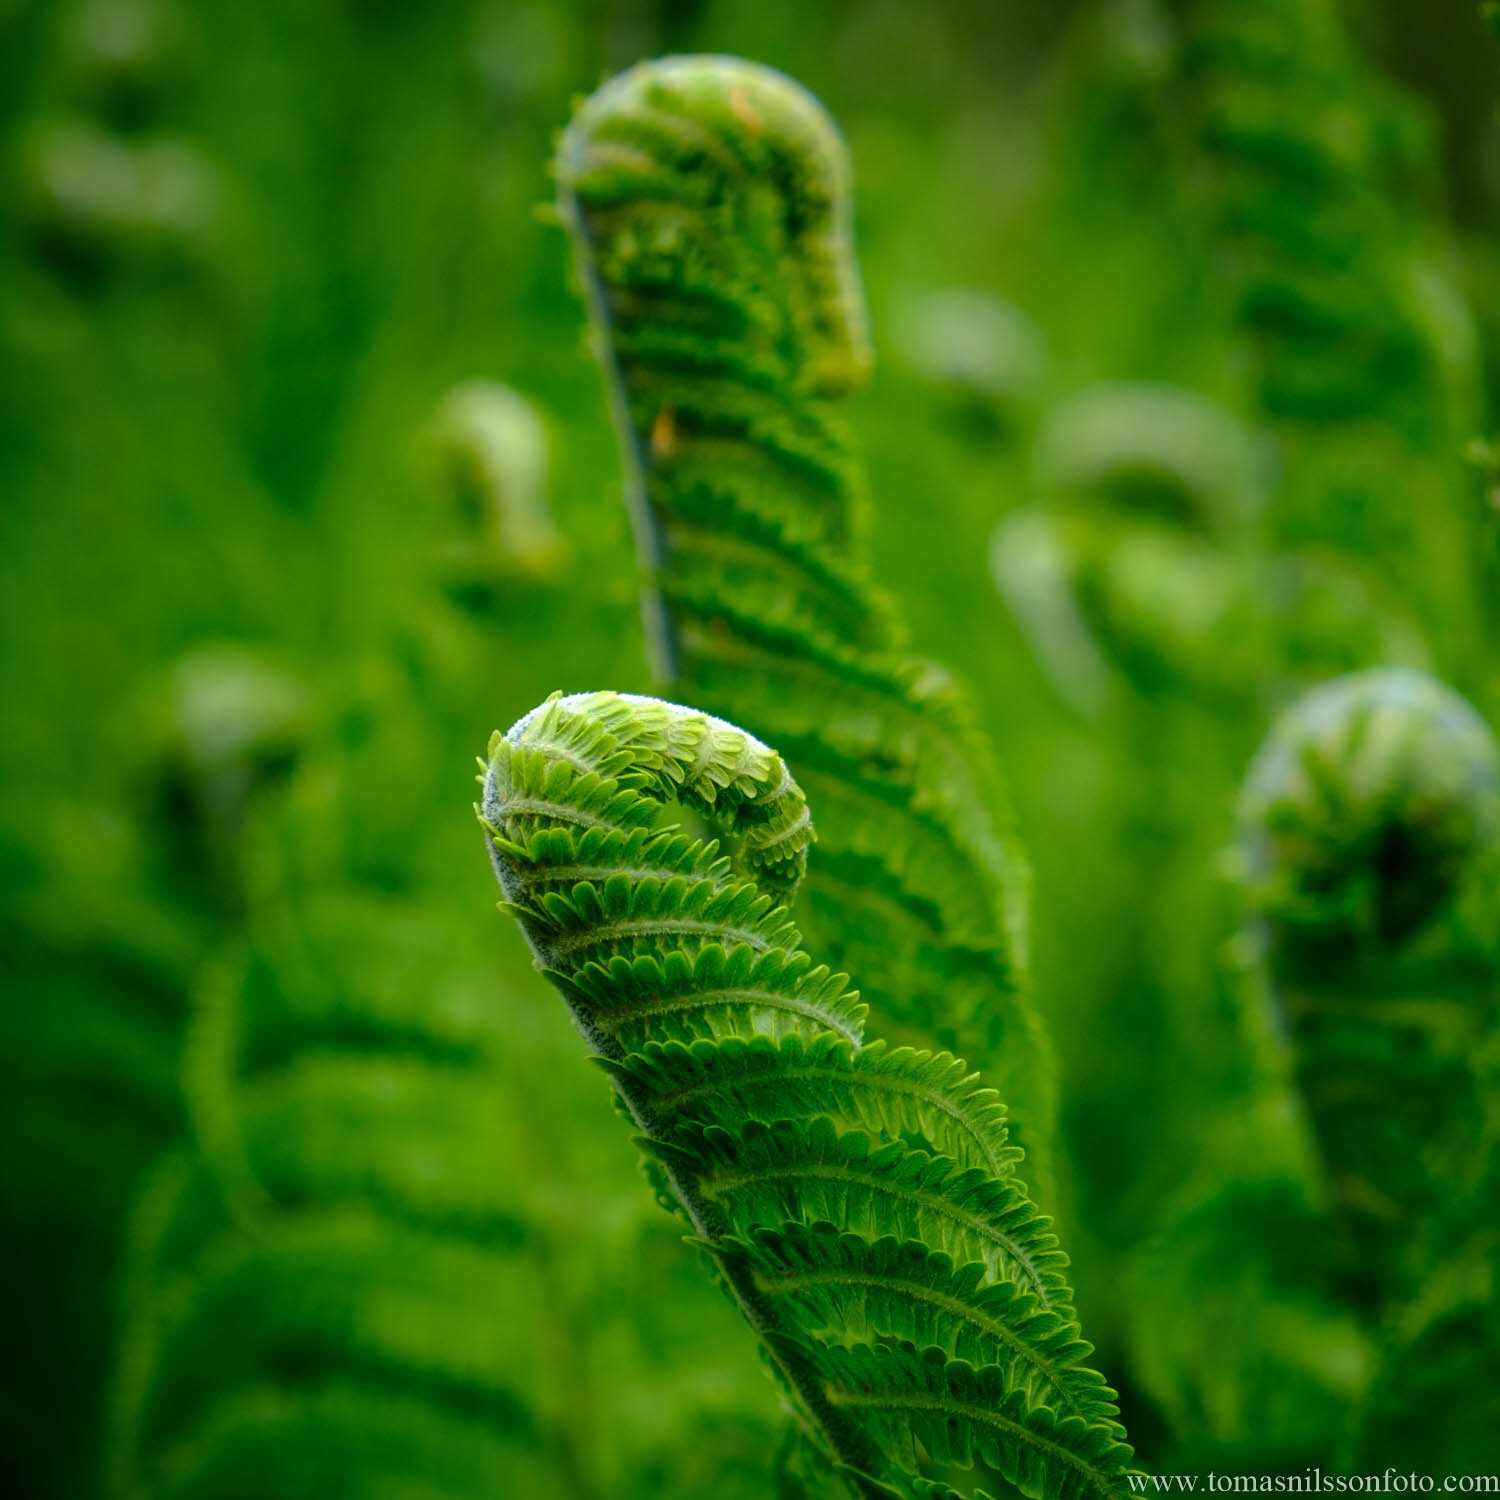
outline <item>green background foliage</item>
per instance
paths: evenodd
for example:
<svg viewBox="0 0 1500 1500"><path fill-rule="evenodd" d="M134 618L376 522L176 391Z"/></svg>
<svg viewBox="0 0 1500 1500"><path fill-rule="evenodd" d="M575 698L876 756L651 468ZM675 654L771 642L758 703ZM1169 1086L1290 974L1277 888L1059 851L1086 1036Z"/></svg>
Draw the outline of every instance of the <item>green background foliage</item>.
<svg viewBox="0 0 1500 1500"><path fill-rule="evenodd" d="M868 563L918 652L954 668L997 755L1031 874L1031 991L1058 1060L1050 1193L1081 1321L1144 1467L1256 1472L1405 1462L1432 1473L1500 1467L1493 1205L1498 1186L1492 820L1450 773L1374 802L1381 827L1420 835L1310 893L1268 879L1244 773L1273 724L1316 682L1369 666L1430 670L1496 721L1493 453L1470 445L1493 429L1500 318L1498 55L1476 8L1347 0L1101 0L1064 5L503 0L212 5L179 0L0 0L0 755L0 1027L6 1358L0 1385L0 1488L19 1495L759 1496L824 1492L737 1315L645 1183L607 1087L496 899L462 786L488 736L557 690L653 691L619 461L548 165L575 100L621 67L665 52L728 52L786 69L825 102L855 162L854 228L876 355L868 388L840 403L866 470ZM1347 1167L1413 1208L1407 1233L1372 1237L1330 1182ZM1391 867L1420 888L1410 921L1351 920ZM548 466L502 461L529 426L489 381L515 388L541 415ZM1319 1119L1319 1087L1352 1074L1374 1089L1374 1109ZM1356 796L1321 834L1278 803L1290 846L1353 826Z"/></svg>

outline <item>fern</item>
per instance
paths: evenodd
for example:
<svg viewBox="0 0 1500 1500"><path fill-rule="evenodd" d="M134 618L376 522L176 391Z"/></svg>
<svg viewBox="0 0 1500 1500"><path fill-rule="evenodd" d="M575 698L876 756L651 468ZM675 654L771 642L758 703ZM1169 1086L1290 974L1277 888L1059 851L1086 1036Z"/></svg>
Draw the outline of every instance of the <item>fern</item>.
<svg viewBox="0 0 1500 1500"><path fill-rule="evenodd" d="M532 1409L521 1393L542 1334L498 1288L517 1278L530 1235L492 1161L500 1150L482 1019L449 992L426 954L424 996L438 977L439 1006L392 1006L393 993L369 972L413 965L400 904L347 903L308 910L306 932L278 923L241 960L219 963L190 1040L190 1078L199 1147L164 1164L142 1208L113 1426L114 1490L121 1495L236 1495L235 1454L262 1450L288 1493L301 1493L332 1467L353 1492L465 1495L501 1482L536 1483L546 1469ZM344 977L330 991L308 981L325 966Z"/></svg>
<svg viewBox="0 0 1500 1500"><path fill-rule="evenodd" d="M1013 1111L1014 1127L1041 1179L1054 1102L1049 1052L1027 990L1022 857L1005 822L999 781L966 699L941 669L906 655L892 610L872 585L862 539L862 477L838 406L863 381L870 363L862 297L850 242L849 166L833 125L813 98L774 71L728 58L678 58L644 64L611 81L582 106L561 139L556 168L561 214L572 236L625 463L627 499L646 576L645 614L657 670L684 694L781 746L820 805L823 848L800 913L820 951L868 977L867 1000L894 1043L931 1039L986 1062Z"/></svg>
<svg viewBox="0 0 1500 1500"><path fill-rule="evenodd" d="M1374 662L1426 668L1429 654L1409 607L1355 564L1327 547L1299 547L1267 556L1262 544L1269 469L1248 430L1227 411L1190 390L1142 383L1103 383L1083 388L1055 408L1039 433L1032 462L1037 501L1006 516L991 535L990 574L1058 695L1085 718L1097 718L1128 683L1145 692L1191 688L1202 700L1244 711L1260 700L1272 678L1283 693Z"/></svg>
<svg viewBox="0 0 1500 1500"><path fill-rule="evenodd" d="M664 1198L683 1213L832 1456L864 1493L916 1479L919 1450L940 1463L986 1463L1031 1496L1116 1494L1130 1458L1108 1388L1086 1367L1058 1242L1019 1184L999 1102L951 1057L862 1043L864 1008L838 977L803 953L786 905L802 876L813 835L807 805L781 757L727 722L652 699L602 693L552 699L491 742L481 813L505 901L635 1121ZM671 802L709 818L729 852L658 824L663 805Z"/></svg>
<svg viewBox="0 0 1500 1500"><path fill-rule="evenodd" d="M1493 1209L1500 1183L1500 1035L1493 1030L1477 1062L1488 1106L1481 1160L1477 1170L1460 1182L1428 1231L1430 1270L1408 1302L1389 1320L1383 1364L1362 1405L1352 1450L1358 1463L1395 1464L1435 1450L1444 1453L1457 1472L1480 1472L1491 1454L1500 1406L1500 1320L1496 1295L1500 1266L1500 1247L1494 1227Z"/></svg>
<svg viewBox="0 0 1500 1500"><path fill-rule="evenodd" d="M497 1163L520 1152L494 1102L498 1034L462 956L387 872L410 869L410 842L395 856L354 833L350 803L365 803L411 725L399 698L368 704L358 693L345 715L372 718L360 752L322 750L240 836L240 858L253 872L243 932L224 941L201 975L182 1065L192 1136L159 1166L141 1197L125 1275L124 1318L108 1439L112 1492L123 1498L328 1492L460 1497L507 1487L545 1493L557 1483L559 1434L531 1378L547 1339L544 1304L505 1291L535 1284L543 1236ZM404 831L408 807L386 790L381 823Z"/></svg>
<svg viewBox="0 0 1500 1500"><path fill-rule="evenodd" d="M1189 1183L1165 1216L1164 1225L1135 1255L1126 1304L1135 1376L1167 1418L1176 1441L1172 1467L1290 1471L1328 1458L1329 1435L1343 1430L1379 1363L1372 1328L1347 1298L1347 1247L1330 1222L1327 1200L1288 1133L1285 1093L1251 1106L1255 1137L1239 1155L1224 1150L1208 1175ZM1192 1318L1179 1314L1185 1298L1192 1299Z"/></svg>
<svg viewBox="0 0 1500 1500"><path fill-rule="evenodd" d="M63 118L36 132L25 159L25 207L30 226L39 243L58 257L86 265L113 260L165 261L197 268L219 255L228 193L216 167L188 142L167 136L141 141L108 130L86 118Z"/></svg>
<svg viewBox="0 0 1500 1500"><path fill-rule="evenodd" d="M325 747L246 831L241 859L256 872L243 934L217 951L200 982L183 1065L192 1137L159 1166L142 1196L131 1241L110 1433L112 1491L119 1496L225 1500L274 1475L278 1493L344 1492L432 1497L520 1493L571 1498L625 1487L688 1495L700 1474L741 1465L747 1495L763 1475L774 1408L749 1369L725 1368L720 1350L733 1317L709 1286L678 1288L646 1340L631 1309L661 1306L673 1240L644 1201L632 1212L634 1182L593 1144L587 1083L546 1082L556 1044L515 1033L484 975L488 963L410 881L422 859L410 811L428 805L425 786L381 787L411 728L410 704L359 698L377 728L358 750ZM655 1388L656 1410L625 1407L608 1422L594 1421L578 1396L622 1363ZM574 1248L606 1207L617 1265L605 1279ZM578 1140L555 1141L555 1119L584 1115ZM380 800L379 830L361 832L356 814ZM691 1430L694 1462L666 1467Z"/></svg>
<svg viewBox="0 0 1500 1500"><path fill-rule="evenodd" d="M1248 844L1248 895L1259 929L1266 999L1282 1020L1342 1239L1342 1295L1355 1309L1382 1320L1379 1364L1357 1411L1357 1461L1386 1464L1438 1447L1457 1465L1478 1460L1494 1428L1485 1392L1494 1386L1494 1331L1489 1315L1495 1261L1491 1206L1494 1200L1495 854L1500 825L1500 752L1488 727L1464 700L1429 676L1381 670L1339 680L1307 696L1279 723L1251 769L1242 803Z"/></svg>
<svg viewBox="0 0 1500 1500"><path fill-rule="evenodd" d="M1040 432L1032 462L1038 502L1008 515L994 530L990 550L991 573L1040 664L1063 699L1085 716L1096 716L1121 693L1122 678L1146 689L1183 680L1218 698L1241 699L1255 682L1266 652L1256 573L1250 550L1263 489L1249 435L1227 411L1190 391L1142 383L1104 383L1084 388L1054 409Z"/></svg>
<svg viewBox="0 0 1500 1500"><path fill-rule="evenodd" d="M112 1284L135 1184L152 1159L183 1127L176 1067L196 968L206 948L236 928L243 907L245 874L232 849L245 820L294 764L307 729L306 689L297 679L252 650L206 647L179 657L138 707L142 748L122 755L126 777L103 772L84 800L48 799L17 826L6 816L5 839L20 853L12 910L0 924L0 958L15 990L0 1037L16 1075L3 1109L8 1212L3 1227L14 1276L35 1289L12 1326L16 1372L0 1390L7 1432L1 1442L18 1485L43 1493L78 1491L97 1483L95 1443L114 1322ZM129 805L125 779L135 782L156 819L117 818L105 810Z"/></svg>
<svg viewBox="0 0 1500 1500"><path fill-rule="evenodd" d="M908 299L898 318L898 336L903 360L936 397L945 411L976 438L1011 442L1032 426L1048 372L1048 353L1042 333L1020 308L981 287L952 286L933 289Z"/></svg>
<svg viewBox="0 0 1500 1500"><path fill-rule="evenodd" d="M1279 719L1253 762L1240 799L1241 867L1248 926L1235 948L1244 975L1247 1091L1238 1141L1231 1134L1213 1183L1194 1185L1137 1265L1131 1307L1141 1376L1190 1445L1181 1462L1298 1465L1327 1459L1329 1434L1362 1427L1364 1462L1418 1452L1408 1434L1461 1397L1416 1350L1427 1341L1463 1370L1483 1370L1485 1339L1475 1334L1472 1288L1475 1240L1489 1220L1481 1180L1494 1083L1478 1062L1483 1040L1494 1032L1494 839L1500 828L1500 754L1486 725L1463 699L1426 674L1380 668L1334 680L1302 696ZM1174 1322L1168 1309L1197 1286L1194 1324Z"/></svg>
<svg viewBox="0 0 1500 1500"><path fill-rule="evenodd" d="M1395 106L1361 67L1330 0L1173 0L1180 36L1173 100L1186 170L1196 181L1207 246L1246 360L1252 401L1278 437L1287 482L1272 515L1281 545L1323 547L1370 571L1409 604L1443 659L1462 661L1474 638L1481 576L1476 567L1458 452L1478 408L1477 375L1463 346L1468 314L1446 283L1421 232L1430 219L1425 203L1401 203L1391 185L1381 127Z"/></svg>
<svg viewBox="0 0 1500 1500"><path fill-rule="evenodd" d="M1500 753L1487 726L1463 699L1430 677L1388 668L1340 679L1305 696L1278 724L1250 768L1241 805L1247 851L1247 893L1262 948L1269 998L1288 1034L1296 1073L1338 1210L1355 1246L1364 1296L1383 1302L1409 1284L1418 1233L1473 1168L1483 1121L1484 1087L1473 1062L1479 1041L1493 1023L1490 922L1484 912L1500 815Z"/></svg>
<svg viewBox="0 0 1500 1500"><path fill-rule="evenodd" d="M522 394L495 382L475 380L462 383L445 395L433 422L432 443L449 533L443 567L447 586L460 599L477 604L489 603L509 583L553 580L566 565L569 550L546 505L547 439L540 415Z"/></svg>

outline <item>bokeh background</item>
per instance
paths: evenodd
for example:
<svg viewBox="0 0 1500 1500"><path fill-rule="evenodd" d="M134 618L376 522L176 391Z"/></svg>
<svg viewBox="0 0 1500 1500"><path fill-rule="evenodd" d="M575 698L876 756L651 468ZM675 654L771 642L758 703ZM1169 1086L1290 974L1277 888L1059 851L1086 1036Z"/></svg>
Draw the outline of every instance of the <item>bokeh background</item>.
<svg viewBox="0 0 1500 1500"><path fill-rule="evenodd" d="M1238 900L1234 792L1275 711L1310 681L1379 662L1430 668L1494 717L1494 535L1486 469L1500 341L1500 53L1465 0L1154 5L640 0L195 4L185 0L0 0L0 807L4 1312L0 1484L8 1495L774 1495L778 1405L746 1335L649 1195L600 1077L495 901L469 808L474 755L551 689L648 689L632 550L604 398L550 199L549 152L574 100L620 66L666 51L728 51L784 68L817 92L843 127L857 168L856 228L879 362L853 417L869 458L876 571L910 618L914 644L967 677L1003 761L1033 872L1036 982L1063 1079L1060 1227L1074 1260L1081 1315L1145 1465L1272 1471L1349 1461L1378 1322L1333 1314L1299 1284L1278 1347L1304 1350L1296 1379L1233 1356L1233 1316L1280 1317L1272 1250L1185 1287L1160 1247L1185 1208L1265 1159L1285 1101L1267 1103ZM379 1298L364 1385L330 1372L328 1349ZM1226 85L1223 58L1259 39L1291 62ZM503 391L521 392L542 428L545 472L503 458L535 437ZM236 1447L212 1435L217 1402L252 1412Z"/></svg>

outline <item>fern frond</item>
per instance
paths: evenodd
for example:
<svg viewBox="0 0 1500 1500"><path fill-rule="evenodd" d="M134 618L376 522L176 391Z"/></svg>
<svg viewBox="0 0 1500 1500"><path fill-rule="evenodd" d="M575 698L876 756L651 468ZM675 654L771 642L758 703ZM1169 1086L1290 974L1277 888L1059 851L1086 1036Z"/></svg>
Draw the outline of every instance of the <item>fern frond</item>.
<svg viewBox="0 0 1500 1500"><path fill-rule="evenodd" d="M456 1497L529 1481L546 1472L553 1435L533 1393L541 1328L505 1289L519 1280L533 1237L515 1187L493 1168L510 1155L493 1102L495 1024L421 943L408 947L411 928L399 903L341 899L261 923L249 951L215 966L188 1042L186 1081L196 1128L195 1147L166 1164L143 1199L125 1285L128 1322L116 1378L111 1429L113 1489L121 1498L171 1495L216 1500L246 1492L236 1468L256 1442L269 1445L247 1473L287 1494L313 1493L330 1473L358 1492ZM378 1442L360 1424L377 1423Z"/></svg>
<svg viewBox="0 0 1500 1500"><path fill-rule="evenodd" d="M639 1128L658 1196L684 1214L816 1431L861 1494L879 1495L918 1479L917 1446L939 1461L990 1463L1029 1495L1115 1493L1129 1458L1104 1381L1086 1369L1058 1241L1016 1177L999 1099L954 1057L863 1043L862 1016L842 977L814 967L805 953L743 942L746 914L788 943L798 937L785 913L812 836L805 800L777 754L720 719L655 700L602 693L553 699L492 741L480 817L510 911L611 1077L623 1107ZM638 862L653 846L639 837L673 800L700 808L727 842L673 846L674 878L620 879L599 867L608 854ZM654 896L650 922L622 933L620 920L647 879ZM764 833L795 830L770 846L779 857L768 865Z"/></svg>
<svg viewBox="0 0 1500 1500"><path fill-rule="evenodd" d="M462 599L485 602L509 581L547 582L557 577L567 564L569 547L547 508L546 492L548 459L546 429L535 407L519 392L492 381L474 380L462 383L445 395L432 422L431 443L448 532L443 564L446 584Z"/></svg>
<svg viewBox="0 0 1500 1500"><path fill-rule="evenodd" d="M864 380L870 361L864 306L850 235L849 163L834 126L815 99L779 73L732 58L678 57L643 64L613 79L582 105L561 139L556 166L560 213L572 236L625 465L627 497L645 574L645 609L658 669L682 694L779 746L819 804L823 846L800 913L816 950L863 978L865 999L891 1041L919 1046L931 1041L982 1061L1012 1107L1014 1128L1041 1179L1054 1105L1050 1054L1027 989L1024 861L1008 825L999 778L964 694L940 670L906 655L892 609L872 584L863 539L863 481L838 404Z"/></svg>
<svg viewBox="0 0 1500 1500"><path fill-rule="evenodd" d="M359 1484L357 1493L375 1500L453 1500L490 1491L498 1474L521 1493L545 1493L549 1465L525 1433L439 1409L419 1397L373 1390L354 1382L331 1378L294 1391L271 1379L246 1388L207 1413L203 1425L162 1454L151 1493L163 1500L197 1500L208 1495L226 1500L256 1500L270 1493L287 1500L318 1500L343 1485ZM351 1472L348 1462L333 1455L358 1455L358 1468Z"/></svg>
<svg viewBox="0 0 1500 1500"><path fill-rule="evenodd" d="M1329 1432L1342 1429L1377 1363L1374 1339L1345 1294L1346 1260L1324 1196L1311 1190L1305 1174L1282 1173L1261 1160L1226 1182L1227 1173L1191 1185L1161 1231L1144 1246L1133 1267L1128 1301L1138 1377L1187 1446L1211 1442L1216 1459L1235 1464L1268 1461L1290 1469L1322 1452ZM1179 1312L1185 1297L1193 1297L1194 1315L1185 1319Z"/></svg>
<svg viewBox="0 0 1500 1500"><path fill-rule="evenodd" d="M1483 1093L1473 1060L1493 1014L1493 914L1473 922L1464 909L1466 891L1488 907L1497 837L1500 833L1500 749L1487 725L1465 700L1431 676L1397 669L1378 669L1336 680L1305 695L1276 723L1247 775L1240 806L1247 900L1270 997L1290 1041L1295 1068L1336 1201L1374 1281L1367 1293L1384 1299L1410 1275L1419 1228L1472 1169L1482 1128Z"/></svg>
<svg viewBox="0 0 1500 1500"><path fill-rule="evenodd" d="M982 287L948 285L910 297L897 320L901 357L975 435L1008 440L1031 425L1048 371L1049 353L1042 333L1022 309Z"/></svg>
<svg viewBox="0 0 1500 1500"><path fill-rule="evenodd" d="M610 1039L603 1051L638 1048L649 1039L687 1043L703 1038L803 1035L813 1039L826 1030L857 1044L861 1033L865 1010L847 990L845 977L812 965L806 955L775 948L764 952L744 943L727 948L713 942L691 954L678 950L627 958L618 955L605 963L592 959L571 973L548 969L548 977L563 990L590 1036L597 1030Z"/></svg>
<svg viewBox="0 0 1500 1500"><path fill-rule="evenodd" d="M1326 0L1172 0L1181 35L1172 98L1172 126L1183 136L1185 175L1197 184L1206 242L1244 357L1252 398L1284 449L1286 481L1272 516L1281 542L1334 549L1367 568L1411 608L1429 637L1458 655L1476 635L1481 588L1465 478L1457 458L1480 408L1481 382L1471 354L1462 351L1471 315L1444 278L1442 243L1424 204L1399 201L1381 134L1394 103L1357 56L1337 6Z"/></svg>
<svg viewBox="0 0 1500 1500"><path fill-rule="evenodd" d="M486 1412L499 1425L525 1427L530 1417L513 1387L518 1370L516 1309L494 1295L495 1258L479 1245L424 1231L398 1228L363 1209L303 1215L270 1225L258 1235L223 1237L191 1280L167 1290L153 1309L155 1359L141 1393L140 1428L144 1441L158 1446L194 1424L216 1393L252 1383L294 1363L306 1380L351 1374L385 1390L427 1394L436 1404Z"/></svg>
<svg viewBox="0 0 1500 1500"><path fill-rule="evenodd" d="M1057 406L1038 435L1033 462L1035 483L1042 494L1158 519L1197 533L1233 537L1253 518L1262 498L1262 483L1250 434L1229 411L1193 390L1145 382L1102 382L1085 387Z"/></svg>
<svg viewBox="0 0 1500 1500"><path fill-rule="evenodd" d="M1148 383L1105 382L1084 388L1057 407L1039 433L1033 465L1038 501L1000 521L991 537L990 564L994 580L1061 697L1092 717L1118 694L1117 673L1137 681L1147 690L1166 682L1192 682L1196 689L1241 702L1257 680L1265 649L1260 577L1244 552L1265 495L1250 434L1228 411L1190 390Z"/></svg>

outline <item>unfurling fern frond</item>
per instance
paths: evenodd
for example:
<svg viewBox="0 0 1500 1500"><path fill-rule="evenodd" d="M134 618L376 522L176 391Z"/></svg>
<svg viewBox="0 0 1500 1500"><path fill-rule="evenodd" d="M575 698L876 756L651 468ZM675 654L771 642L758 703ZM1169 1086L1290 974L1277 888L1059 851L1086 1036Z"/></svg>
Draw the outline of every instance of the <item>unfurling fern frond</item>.
<svg viewBox="0 0 1500 1500"><path fill-rule="evenodd" d="M1474 1065L1478 1045L1494 1022L1493 914L1485 911L1500 819L1500 751L1488 726L1463 699L1430 676L1385 668L1342 678L1308 693L1284 715L1253 762L1241 800L1247 891L1265 975L1267 997L1284 1030L1336 1206L1357 1249L1364 1294L1382 1303L1409 1284L1423 1227L1472 1173L1483 1124L1484 1088Z"/></svg>
<svg viewBox="0 0 1500 1500"><path fill-rule="evenodd" d="M1492 1162L1489 1174L1458 1205L1460 1211L1441 1220L1439 1230L1452 1249L1441 1258L1408 1306L1393 1320L1384 1360L1361 1411L1354 1448L1360 1467L1419 1461L1424 1453L1441 1452L1457 1473L1480 1473L1493 1462L1495 1434L1500 1428L1500 1240L1493 1223L1493 1205L1500 1194L1500 1176Z"/></svg>
<svg viewBox="0 0 1500 1500"><path fill-rule="evenodd" d="M1193 391L1143 382L1107 382L1084 388L1057 407L1039 433L1033 464L1037 503L1007 516L996 528L990 545L991 574L1043 668L1064 700L1091 717L1118 695L1121 675L1148 689L1184 680L1213 695L1241 701L1254 687L1266 652L1258 576L1246 545L1252 539L1263 490L1251 436L1229 412Z"/></svg>
<svg viewBox="0 0 1500 1500"><path fill-rule="evenodd" d="M372 839L355 828L354 808L366 805L400 747L409 765L416 675L382 693L350 692L279 798L265 801L235 839L236 864L249 872L242 924L201 969L181 1072L192 1134L158 1170L140 1200L122 1300L124 1316L109 1435L113 1494L120 1500L234 1500L234 1496L338 1494L468 1498L477 1493L553 1493L559 1436L537 1368L546 1330L534 1263L543 1234L498 1163L525 1155L514 1119L496 1105L500 1034L478 966L410 888L413 841L388 854L388 830L409 831L412 787L382 791L382 832ZM358 712L364 732L354 746L342 725Z"/></svg>
<svg viewBox="0 0 1500 1500"><path fill-rule="evenodd" d="M210 979L189 1044L188 1079L197 1129L195 1145L164 1163L141 1207L126 1299L128 1319L116 1387L113 1432L114 1493L123 1497L286 1495L334 1493L464 1497L510 1487L544 1494L551 1463L524 1373L536 1364L541 1329L503 1289L521 1278L530 1239L511 1187L492 1170L508 1149L494 1108L489 1031L476 997L464 992L395 901L306 902L296 917L262 922L248 952L222 961Z"/></svg>
<svg viewBox="0 0 1500 1500"><path fill-rule="evenodd" d="M8 1002L0 1019L0 1047L15 1075L0 1104L0 1172L7 1185L0 1226L12 1277L30 1290L8 1325L10 1360L0 1383L1 1468L18 1493L57 1495L92 1492L98 1482L98 1436L115 1321L113 1279L137 1182L152 1160L183 1128L176 1065L196 970L206 950L234 929L243 905L245 873L231 846L244 821L297 760L308 719L305 686L256 651L202 646L181 656L147 693L132 720L139 748L112 751L157 817L150 821L116 816L131 800L107 773L92 778L86 800L36 799L0 812L0 841L13 851L8 911L0 919L0 968L7 974Z"/></svg>
<svg viewBox="0 0 1500 1500"><path fill-rule="evenodd" d="M1244 353L1252 399L1282 446L1286 481L1272 516L1280 544L1328 548L1364 565L1409 605L1445 661L1471 649L1482 578L1473 542L1467 482L1457 458L1480 408L1470 315L1440 270L1442 248L1422 241L1432 216L1393 193L1381 125L1398 105L1361 63L1332 0L1170 0L1180 34L1171 104L1186 180L1193 182L1205 227L1205 247Z"/></svg>
<svg viewBox="0 0 1500 1500"><path fill-rule="evenodd" d="M1033 424L1048 371L1049 356L1044 336L1023 310L981 286L951 286L932 289L908 298L897 314L900 356L947 413L975 437L1013 442Z"/></svg>
<svg viewBox="0 0 1500 1500"><path fill-rule="evenodd" d="M822 851L799 913L820 952L867 977L866 998L893 1043L931 1039L982 1061L1004 1093L1037 1176L1054 1106L1049 1054L1026 987L1023 860L1007 826L998 776L966 700L941 669L906 655L890 608L871 583L862 537L862 476L838 407L870 366L863 301L850 235L849 163L833 125L816 101L780 73L730 58L687 57L642 64L608 83L583 105L562 138L557 165L561 213L573 238L626 467L626 490L647 584L646 612L657 668L680 693L779 745L819 805Z"/></svg>
<svg viewBox="0 0 1500 1500"><path fill-rule="evenodd" d="M1087 1367L1057 1240L1017 1180L1000 1101L952 1057L863 1043L864 1008L846 984L803 952L786 905L802 876L813 835L805 798L779 755L725 721L653 699L603 693L553 698L491 742L480 813L506 904L611 1077L668 1201L686 1216L823 1445L863 1495L916 1484L920 1452L940 1464L986 1464L1031 1496L1115 1495L1130 1461L1108 1387ZM725 843L691 840L659 820L672 802L708 818Z"/></svg>
<svg viewBox="0 0 1500 1500"><path fill-rule="evenodd" d="M220 253L228 192L220 170L187 140L165 135L147 139L116 133L85 117L64 117L37 131L25 157L23 185L24 213L39 244L63 262L157 261L191 267L209 266Z"/></svg>
<svg viewBox="0 0 1500 1500"><path fill-rule="evenodd" d="M519 392L493 381L471 380L454 387L444 398L432 423L431 442L448 532L443 563L446 586L460 599L475 605L489 604L508 585L553 580L565 567L570 549L548 510L546 492L548 461L546 427L533 405Z"/></svg>
<svg viewBox="0 0 1500 1500"><path fill-rule="evenodd" d="M1492 1218L1480 1182L1495 1091L1478 1058L1495 1021L1495 837L1500 828L1500 756L1488 727L1462 698L1424 673L1387 668L1342 677L1304 694L1281 716L1253 762L1240 798L1240 862L1248 924L1236 947L1244 974L1246 1044L1251 1061L1238 1167L1193 1192L1138 1262L1131 1305L1143 1381L1170 1414L1189 1463L1297 1466L1326 1458L1329 1432L1363 1428L1363 1462L1414 1456L1416 1426L1430 1441L1446 1408L1455 1433L1472 1419L1461 1392L1409 1357L1422 1342L1446 1347L1446 1368L1472 1372L1486 1369L1486 1336L1471 1293ZM1184 1326L1169 1311L1198 1287L1195 1320Z"/></svg>

